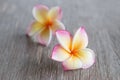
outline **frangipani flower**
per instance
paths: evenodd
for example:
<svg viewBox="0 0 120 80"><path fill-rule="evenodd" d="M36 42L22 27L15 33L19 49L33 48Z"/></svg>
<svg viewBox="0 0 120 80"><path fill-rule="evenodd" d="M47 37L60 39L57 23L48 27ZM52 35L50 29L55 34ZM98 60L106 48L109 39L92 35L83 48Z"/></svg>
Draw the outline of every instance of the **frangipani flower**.
<svg viewBox="0 0 120 80"><path fill-rule="evenodd" d="M56 35L59 42L59 44L55 46L52 52L52 56L51 57L52 59L57 61L62 62L62 63L64 70L69 70L82 68L84 69L88 68L93 65L93 64L95 60L95 55L93 51L94 50L92 50L88 48L86 48L88 44L88 37L86 33L86 32L83 27L82 27L78 29L73 38L70 34L70 33L64 30L60 30L56 31Z"/></svg>
<svg viewBox="0 0 120 80"><path fill-rule="evenodd" d="M56 30L64 30L65 28L63 24L63 23L60 22L60 20L62 17L62 12L60 7L54 7L50 9L48 9L48 7L44 5L38 5L34 7L33 10L33 15L35 19L35 21L33 21L29 28L28 27L27 34L28 36L32 37L32 39L36 42L40 43L47 46L47 44L48 46L50 42L52 37L52 34L54 34Z"/></svg>

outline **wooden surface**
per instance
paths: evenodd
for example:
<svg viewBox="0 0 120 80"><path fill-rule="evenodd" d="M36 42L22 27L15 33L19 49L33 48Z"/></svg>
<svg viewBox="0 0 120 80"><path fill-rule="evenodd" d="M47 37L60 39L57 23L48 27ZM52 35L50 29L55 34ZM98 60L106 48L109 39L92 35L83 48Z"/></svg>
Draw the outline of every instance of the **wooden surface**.
<svg viewBox="0 0 120 80"><path fill-rule="evenodd" d="M0 0L0 80L120 80L120 0ZM34 43L29 39L25 36L25 33L26 29L33 19L32 12L31 12L34 5L36 5L37 4L44 4L50 6L48 7L57 6L61 6L63 11L63 16L62 21L70 32L73 33L77 30L79 26L84 25L88 34L89 38L89 47L95 51L96 55L96 61L94 65L90 68L86 70L80 70L68 71L64 72L62 68L61 64L51 60L49 56L53 47L57 42L56 38L54 37L49 47L43 47L39 45Z"/></svg>

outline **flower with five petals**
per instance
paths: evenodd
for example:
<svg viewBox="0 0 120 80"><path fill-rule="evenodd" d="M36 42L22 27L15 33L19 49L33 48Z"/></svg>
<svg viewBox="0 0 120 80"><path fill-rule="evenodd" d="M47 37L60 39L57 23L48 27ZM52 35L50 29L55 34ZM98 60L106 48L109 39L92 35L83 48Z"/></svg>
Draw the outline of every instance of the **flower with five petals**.
<svg viewBox="0 0 120 80"><path fill-rule="evenodd" d="M88 44L88 37L86 32L84 28L82 27L80 27L75 34L74 37L71 36L69 32L64 30L60 30L56 31L56 34L59 44L54 47L53 49L51 58L56 61L62 62L62 63L64 70L70 70L82 68L84 69L88 68L93 65L93 64L95 60L95 55L93 51L94 50L88 49L90 48L86 48Z"/></svg>
<svg viewBox="0 0 120 80"><path fill-rule="evenodd" d="M28 27L27 31L27 35L31 37L34 41L40 43L40 44L48 46L51 40L52 36L52 34L54 34L56 30L64 30L65 28L63 24L63 23L60 22L60 20L62 17L62 12L60 7L54 7L50 9L48 9L48 7L44 5L38 5L34 7L32 13L33 11L33 15L35 19L30 26L31 27Z"/></svg>

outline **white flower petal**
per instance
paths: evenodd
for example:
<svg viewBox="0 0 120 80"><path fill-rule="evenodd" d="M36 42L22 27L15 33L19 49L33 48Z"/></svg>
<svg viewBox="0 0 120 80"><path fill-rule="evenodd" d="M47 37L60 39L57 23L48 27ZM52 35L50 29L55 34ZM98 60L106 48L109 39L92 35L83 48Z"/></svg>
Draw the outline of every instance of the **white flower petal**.
<svg viewBox="0 0 120 80"><path fill-rule="evenodd" d="M82 67L82 63L79 58L75 57L76 56L72 56L63 62L63 66L64 70L71 70L78 69Z"/></svg>
<svg viewBox="0 0 120 80"><path fill-rule="evenodd" d="M63 23L57 20L56 20L52 26L50 26L53 32L54 35L56 31L59 30L65 30L65 27Z"/></svg>
<svg viewBox="0 0 120 80"><path fill-rule="evenodd" d="M64 30L59 30L56 32L56 36L61 46L69 52L70 51L71 43L71 39L72 39L69 32L68 32Z"/></svg>
<svg viewBox="0 0 120 80"><path fill-rule="evenodd" d="M36 20L43 24L44 23L45 23L47 19L48 9L45 5L38 5L34 7L32 13L33 11L33 15Z"/></svg>
<svg viewBox="0 0 120 80"><path fill-rule="evenodd" d="M48 46L50 44L52 36L52 32L50 28L45 28L44 30L39 33L37 37L40 43L46 46Z"/></svg>
<svg viewBox="0 0 120 80"><path fill-rule="evenodd" d="M88 44L88 37L86 32L84 28L82 27L80 27L75 34L73 39L72 46L72 50L74 50L77 49L75 50L79 49L86 48Z"/></svg>
<svg viewBox="0 0 120 80"><path fill-rule="evenodd" d="M52 7L48 13L48 17L50 21L55 21L53 20L59 19L59 21L62 17L62 11L60 7L53 7L53 9Z"/></svg>
<svg viewBox="0 0 120 80"><path fill-rule="evenodd" d="M56 45L53 50L52 53L52 57L50 57L54 60L62 62L63 61L70 57L70 53L69 53L59 45Z"/></svg>

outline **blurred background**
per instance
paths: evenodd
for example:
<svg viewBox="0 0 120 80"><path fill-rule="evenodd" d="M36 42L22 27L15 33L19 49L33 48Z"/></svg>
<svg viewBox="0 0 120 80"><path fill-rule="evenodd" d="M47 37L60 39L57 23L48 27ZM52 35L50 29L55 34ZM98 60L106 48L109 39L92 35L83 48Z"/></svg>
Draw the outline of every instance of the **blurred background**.
<svg viewBox="0 0 120 80"><path fill-rule="evenodd" d="M0 80L120 80L120 26L120 0L0 0ZM96 55L96 62L90 69L84 70L79 70L63 72L61 64L51 60L49 56L53 47L56 43L57 42L55 38L53 38L53 40L49 46L47 47L43 47L39 45L34 43L29 39L25 36L26 30L26 29L29 25L34 19L32 14L32 10L35 5L37 5L38 4L43 4L49 7L50 8L55 6L59 6L61 7L63 12L63 16L62 21L66 27L66 29L73 33L81 26L85 26L85 28L88 34L89 39L89 43L88 47L89 47L95 51Z"/></svg>

